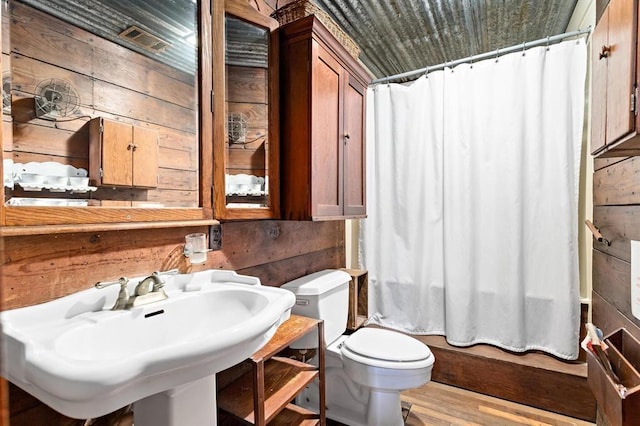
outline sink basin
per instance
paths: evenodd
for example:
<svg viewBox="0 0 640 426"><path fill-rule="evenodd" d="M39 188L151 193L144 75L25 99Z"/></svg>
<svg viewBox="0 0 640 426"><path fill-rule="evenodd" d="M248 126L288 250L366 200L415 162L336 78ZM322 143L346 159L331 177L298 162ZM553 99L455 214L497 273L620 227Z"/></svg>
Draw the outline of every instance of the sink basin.
<svg viewBox="0 0 640 426"><path fill-rule="evenodd" d="M245 359L265 344L283 321L287 319L295 299L292 293L278 288L262 286L257 278L238 275L231 271L210 270L191 274L181 274L165 277L165 290L169 299L126 310L111 311L119 289L114 286L100 290L93 288L46 303L0 313L4 351L2 375L56 410L70 417L89 418L100 416L147 397L210 376ZM143 277L129 281L130 292Z"/></svg>

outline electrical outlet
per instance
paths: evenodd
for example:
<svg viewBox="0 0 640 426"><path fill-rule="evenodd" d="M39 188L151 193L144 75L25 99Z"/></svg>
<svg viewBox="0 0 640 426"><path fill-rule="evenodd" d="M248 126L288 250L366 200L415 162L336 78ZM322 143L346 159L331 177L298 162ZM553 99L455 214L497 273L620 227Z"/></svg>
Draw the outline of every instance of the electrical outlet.
<svg viewBox="0 0 640 426"><path fill-rule="evenodd" d="M222 247L222 229L221 224L210 225L209 234L209 248L212 250L220 250Z"/></svg>

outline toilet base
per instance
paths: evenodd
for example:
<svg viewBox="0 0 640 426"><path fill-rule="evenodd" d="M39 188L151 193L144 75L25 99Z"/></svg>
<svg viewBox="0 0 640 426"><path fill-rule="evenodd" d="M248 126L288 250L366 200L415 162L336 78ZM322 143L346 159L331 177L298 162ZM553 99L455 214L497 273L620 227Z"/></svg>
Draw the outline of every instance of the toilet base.
<svg viewBox="0 0 640 426"><path fill-rule="evenodd" d="M400 426L404 424L402 414L400 395L400 391L383 392L356 384L345 372L340 350L341 343L349 336L342 336L327 347L325 361L326 417L349 426ZM317 382L313 381L296 399L296 404L312 411L317 411L319 395ZM318 359L313 359L311 363L316 363Z"/></svg>
<svg viewBox="0 0 640 426"><path fill-rule="evenodd" d="M394 392L385 392L374 390L372 390L370 394L367 415L367 424L373 426L402 426L404 423L401 406L400 393L396 391Z"/></svg>
<svg viewBox="0 0 640 426"><path fill-rule="evenodd" d="M348 390L338 382L332 381L330 387L330 395L326 402L326 417L349 426L403 426L404 422L402 414L400 392L380 392L372 390L368 393L367 403L363 404L344 392ZM296 404L312 411L317 411L318 403L318 394L317 383L313 382L296 398Z"/></svg>

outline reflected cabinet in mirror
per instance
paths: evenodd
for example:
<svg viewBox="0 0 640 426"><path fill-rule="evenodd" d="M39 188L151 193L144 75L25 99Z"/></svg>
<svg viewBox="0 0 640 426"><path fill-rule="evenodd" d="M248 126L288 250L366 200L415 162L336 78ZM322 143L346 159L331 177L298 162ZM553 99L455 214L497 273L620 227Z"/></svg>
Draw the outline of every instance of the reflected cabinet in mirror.
<svg viewBox="0 0 640 426"><path fill-rule="evenodd" d="M4 0L2 11L3 118L2 123L4 226L182 221L211 219L211 172L201 165L201 139L208 142L210 156L213 118L209 107L211 86L210 78L212 66L210 49L211 29L209 3L192 0L159 0L151 2L140 0Z"/></svg>
<svg viewBox="0 0 640 426"><path fill-rule="evenodd" d="M214 206L216 219L244 219L277 218L279 214L278 143L277 54L277 36L274 32L278 25L276 21L258 12L245 0L226 0L215 7L214 40L216 52L224 53L214 57Z"/></svg>

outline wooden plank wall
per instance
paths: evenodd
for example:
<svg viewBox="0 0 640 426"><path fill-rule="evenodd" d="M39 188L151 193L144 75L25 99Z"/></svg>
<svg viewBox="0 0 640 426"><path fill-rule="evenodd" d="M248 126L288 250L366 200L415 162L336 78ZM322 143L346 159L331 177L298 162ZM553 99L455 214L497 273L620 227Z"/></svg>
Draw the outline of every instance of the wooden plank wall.
<svg viewBox="0 0 640 426"><path fill-rule="evenodd" d="M345 221L309 222L279 221L248 221L222 224L223 238L222 250L210 253L206 264L193 267L187 264L181 253L185 235L192 232L207 232L206 227L59 234L16 237L5 237L0 246L1 271L0 280L2 298L0 308L11 309L48 301L92 286L96 281L115 279L123 275L134 276L147 274L154 270L179 268L182 272L213 268L229 269L259 277L265 285L278 286L292 279L326 268L345 267ZM9 393L11 425L82 425L84 421L76 421L60 415L11 384ZM166 139L163 165L165 169L183 170L183 164L197 164L196 158L197 148L188 140L189 131L165 128ZM60 130L64 136L51 136L64 141L52 145L74 147L74 152L82 151L72 134L79 130L62 126ZM32 118L30 132L20 129L21 135L53 130L49 124ZM16 150L7 154L17 153L29 158L45 158L30 142L29 148L34 153ZM275 5L275 1L258 0L257 5L263 13L269 14ZM76 164L83 165L83 153L67 157ZM65 40L71 46L78 44L75 35L67 34ZM25 136L19 136L18 147L24 146ZM155 82L150 85L149 90L161 83ZM24 73L24 79L29 76L28 68ZM100 115L108 116L106 111L101 111ZM120 52L120 56L127 56L126 52ZM12 126L3 126L3 130Z"/></svg>
<svg viewBox="0 0 640 426"><path fill-rule="evenodd" d="M2 126L12 130L12 143L4 143L4 157L22 163L33 161L54 161L88 169L88 121L90 117L100 116L159 130L159 188L154 190L99 190L94 197L98 199L160 202L168 206L198 207L198 161L196 91L194 75L177 70L112 43L20 3L11 2L11 47L3 43L3 67L11 67L13 103L12 107L13 125ZM38 85L52 78L66 80L77 90L81 105L74 114L77 120L53 123L35 116L33 99ZM30 196L16 192L16 196ZM11 117L6 117L4 122L10 122Z"/></svg>
<svg viewBox="0 0 640 426"><path fill-rule="evenodd" d="M228 112L241 114L247 119L247 129L246 140L244 144L228 143L227 174L238 174L243 173L258 176L264 176L268 166L266 162L268 146L267 136L268 100L267 69L241 66L227 66L226 74L227 80L227 104Z"/></svg>
<svg viewBox="0 0 640 426"><path fill-rule="evenodd" d="M593 262L593 321L606 335L620 327L626 327L631 334L640 339L640 320L635 319L631 312L631 285L630 240L640 240L640 193L637 189L640 185L640 157L596 159L594 163L593 192L594 202L593 222L600 230L603 236L611 242L610 246L594 241Z"/></svg>
<svg viewBox="0 0 640 426"><path fill-rule="evenodd" d="M183 272L214 268L233 270L259 277L264 285L277 286L296 278L322 269L344 267L344 221L310 222L278 221L227 222L223 226L223 250L209 253L207 264L190 268L182 254L184 235L191 232L207 232L206 228L180 228L110 232L95 234L68 234L4 238L5 248L2 255L3 293L3 309L11 309L48 301L90 287L97 281L116 279L121 276L145 275L155 270L178 268ZM10 396L11 425L46 424L50 425L65 424L57 414L38 405L27 395L12 386ZM40 418L45 414L52 417Z"/></svg>

